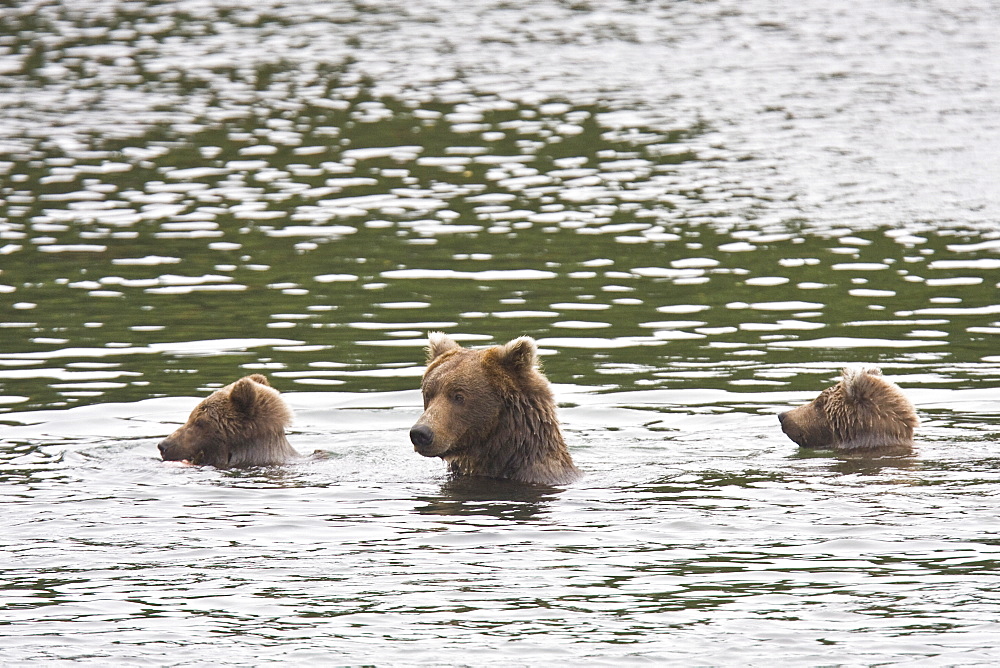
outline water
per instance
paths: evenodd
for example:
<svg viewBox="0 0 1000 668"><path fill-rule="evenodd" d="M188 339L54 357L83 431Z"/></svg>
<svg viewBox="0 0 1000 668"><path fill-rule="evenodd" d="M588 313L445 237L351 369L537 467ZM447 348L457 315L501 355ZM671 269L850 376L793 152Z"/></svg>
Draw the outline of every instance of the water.
<svg viewBox="0 0 1000 668"><path fill-rule="evenodd" d="M1000 176L998 9L989 3L660 3L392 3L257 2L248 7L193 0L176 2L28 2L0 10L0 465L4 528L0 638L5 662L168 664L617 664L973 665L997 661L998 463ZM561 490L447 478L442 462L414 455L406 433L421 411L418 387L426 332L439 329L472 346L530 334L538 340L582 481ZM289 439L306 459L282 468L236 472L164 466L155 447L206 393L252 371L267 374L298 413ZM850 460L799 451L779 430L775 414L834 383L841 365L876 363L912 397L922 421L913 457Z"/></svg>

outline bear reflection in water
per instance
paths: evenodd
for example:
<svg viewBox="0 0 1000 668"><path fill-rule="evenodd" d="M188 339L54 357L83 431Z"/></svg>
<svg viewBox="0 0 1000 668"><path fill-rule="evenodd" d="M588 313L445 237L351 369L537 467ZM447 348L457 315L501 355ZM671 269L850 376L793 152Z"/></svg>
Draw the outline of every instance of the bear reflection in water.
<svg viewBox="0 0 1000 668"><path fill-rule="evenodd" d="M456 475L473 475L552 485L566 484L580 477L580 471L573 463L560 429L553 395L549 383L538 367L537 346L531 337L520 337L504 345L475 350L462 347L447 335L437 332L429 336L427 363L421 386L425 411L409 432L416 452L424 456L443 458Z"/></svg>
<svg viewBox="0 0 1000 668"><path fill-rule="evenodd" d="M191 413L186 423L161 442L158 447L163 460L185 462L196 465L211 465L219 468L264 466L284 463L298 455L286 440L284 428L292 421L292 411L263 375L253 374L220 389L202 401Z"/></svg>
<svg viewBox="0 0 1000 668"><path fill-rule="evenodd" d="M841 382L825 390L811 402L778 415L782 430L793 441L801 447L831 449L846 453L897 453L909 451L913 444L913 433L919 422L913 405L895 384L883 378L879 369L873 367L843 368Z"/></svg>

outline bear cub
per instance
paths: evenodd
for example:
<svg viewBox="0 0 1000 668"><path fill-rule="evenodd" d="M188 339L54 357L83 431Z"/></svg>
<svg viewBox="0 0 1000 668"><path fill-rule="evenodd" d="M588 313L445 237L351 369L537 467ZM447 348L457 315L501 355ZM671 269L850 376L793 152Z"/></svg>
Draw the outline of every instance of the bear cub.
<svg viewBox="0 0 1000 668"><path fill-rule="evenodd" d="M263 375L253 374L215 391L193 410L186 423L161 442L158 447L164 461L183 461L196 465L209 465L219 468L265 466L282 463L298 455L286 439L284 429L292 421L292 411Z"/></svg>
<svg viewBox="0 0 1000 668"><path fill-rule="evenodd" d="M913 444L913 431L920 424L913 405L896 385L882 377L881 370L875 367L843 368L841 381L834 386L826 389L810 403L782 413L778 416L783 432L800 447L830 449L853 453L897 451L902 452L910 450Z"/></svg>
<svg viewBox="0 0 1000 668"><path fill-rule="evenodd" d="M554 398L549 383L539 369L536 343L531 337L520 337L504 345L480 349L465 349L444 333L430 333L426 367L421 386L425 411L409 432L415 451L423 456L443 458L453 474L509 479L522 482L555 485L571 482L580 476L580 470L574 465L560 430Z"/></svg>

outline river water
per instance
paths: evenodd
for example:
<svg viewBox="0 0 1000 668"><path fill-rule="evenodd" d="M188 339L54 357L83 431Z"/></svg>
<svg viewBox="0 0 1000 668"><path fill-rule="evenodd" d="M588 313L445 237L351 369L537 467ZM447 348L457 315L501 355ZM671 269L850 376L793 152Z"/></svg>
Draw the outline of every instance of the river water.
<svg viewBox="0 0 1000 668"><path fill-rule="evenodd" d="M1000 271L1000 8L984 0L863 3L555 1L420 2L29 0L0 7L0 646L4 664L163 665L536 665L544 661L576 665L994 665L1000 655L1000 540L994 503L1000 495ZM438 329L474 346L529 334L538 340L581 481L560 490L448 477L441 462L416 456L406 434L420 412L419 381L427 332ZM289 466L245 471L168 467L155 448L208 392L249 373L265 373L297 412L289 441L308 458ZM853 459L800 450L780 432L775 414L812 398L854 362L876 364L913 399L922 420L913 457Z"/></svg>

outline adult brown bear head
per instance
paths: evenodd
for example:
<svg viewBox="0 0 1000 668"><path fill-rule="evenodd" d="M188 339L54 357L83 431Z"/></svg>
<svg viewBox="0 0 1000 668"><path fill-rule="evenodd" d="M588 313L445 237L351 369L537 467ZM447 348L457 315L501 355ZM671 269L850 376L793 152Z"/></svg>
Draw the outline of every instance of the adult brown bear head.
<svg viewBox="0 0 1000 668"><path fill-rule="evenodd" d="M537 345L531 337L520 337L503 345L468 350L443 333L432 333L429 338L427 365L421 386L425 410L409 433L416 452L427 457L440 457L449 463L452 472L465 475L477 475L559 485L578 477L579 471L573 464L559 427L554 398L549 383L538 367Z"/></svg>

